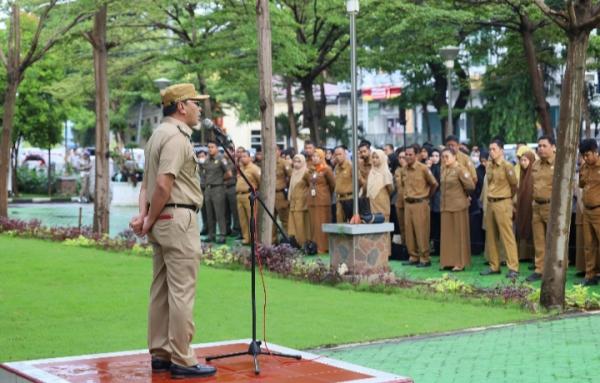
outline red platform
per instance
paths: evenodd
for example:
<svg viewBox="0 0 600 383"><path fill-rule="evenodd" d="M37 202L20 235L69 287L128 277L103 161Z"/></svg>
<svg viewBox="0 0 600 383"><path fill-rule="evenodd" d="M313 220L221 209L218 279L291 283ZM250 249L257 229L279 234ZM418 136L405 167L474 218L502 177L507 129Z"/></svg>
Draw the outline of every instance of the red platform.
<svg viewBox="0 0 600 383"><path fill-rule="evenodd" d="M302 361L260 354L259 359L261 374L255 376L253 358L249 355L215 360L210 363L217 368L217 375L208 378L185 379L184 382L264 382L273 383L286 382L318 383L337 382L370 383L413 383L412 379L375 370L313 354L290 349L269 343L269 351L302 355ZM135 351L18 362L0 364L0 383L44 382L49 383L111 383L115 382L140 383L144 382L161 383L182 380L171 380L169 373L152 374L150 367L150 356L146 350ZM206 356L248 350L249 339L233 341L193 345L201 364Z"/></svg>

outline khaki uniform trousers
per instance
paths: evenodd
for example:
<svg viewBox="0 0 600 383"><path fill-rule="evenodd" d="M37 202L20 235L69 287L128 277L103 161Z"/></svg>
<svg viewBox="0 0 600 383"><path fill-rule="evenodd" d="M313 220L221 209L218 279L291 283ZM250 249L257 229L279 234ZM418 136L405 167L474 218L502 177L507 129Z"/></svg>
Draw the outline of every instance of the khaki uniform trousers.
<svg viewBox="0 0 600 383"><path fill-rule="evenodd" d="M512 209L512 199L508 198L503 200L494 202L488 202L487 206L486 223L486 244L488 244L489 258L490 269L496 271L500 270L500 265L499 242L502 243L506 255L508 268L513 271L518 272L519 268L518 255L515 237L513 230L512 219L513 210Z"/></svg>
<svg viewBox="0 0 600 383"><path fill-rule="evenodd" d="M541 274L542 274L544 267L545 253L546 235L550 211L550 203L541 205L534 202L532 212L532 230L535 253L535 272Z"/></svg>
<svg viewBox="0 0 600 383"><path fill-rule="evenodd" d="M250 208L250 195L249 191L244 193L237 193L237 206L242 236L243 236L243 244L250 244L250 233L249 220L251 215Z"/></svg>
<svg viewBox="0 0 600 383"><path fill-rule="evenodd" d="M174 363L184 366L192 366L198 363L193 350L190 346L195 330L193 311L195 299L197 274L201 252L200 239L196 213L190 209L180 208L165 208L162 213L172 215L172 219L163 219L156 221L149 234L149 240L153 247L153 276L150 292L150 298L148 320L148 344L150 353L153 357L165 360L170 360Z"/></svg>
<svg viewBox="0 0 600 383"><path fill-rule="evenodd" d="M214 240L216 232L216 226L219 225L219 236L225 236L227 231L226 228L226 217L225 215L226 199L225 189L223 185L215 186L207 185L205 191L204 200L207 210L207 219L208 237Z"/></svg>
<svg viewBox="0 0 600 383"><path fill-rule="evenodd" d="M419 261L422 263L430 262L430 210L429 201L405 204L404 213L406 237L403 240L407 247L411 262Z"/></svg>
<svg viewBox="0 0 600 383"><path fill-rule="evenodd" d="M585 269L585 278L588 279L594 278L599 272L598 253L600 245L600 209L584 209L583 214L583 227L584 247Z"/></svg>
<svg viewBox="0 0 600 383"><path fill-rule="evenodd" d="M287 235L289 230L288 227L290 209L289 206L289 202L285 195L284 191L277 191L275 197L275 207L274 216L276 220L278 217ZM273 234L272 239L275 244L277 239L278 229L274 223L272 228Z"/></svg>
<svg viewBox="0 0 600 383"><path fill-rule="evenodd" d="M294 236L299 245L303 246L308 239L311 234L310 219L309 213L307 209L303 211L291 211L289 219L289 228L288 232L289 236Z"/></svg>

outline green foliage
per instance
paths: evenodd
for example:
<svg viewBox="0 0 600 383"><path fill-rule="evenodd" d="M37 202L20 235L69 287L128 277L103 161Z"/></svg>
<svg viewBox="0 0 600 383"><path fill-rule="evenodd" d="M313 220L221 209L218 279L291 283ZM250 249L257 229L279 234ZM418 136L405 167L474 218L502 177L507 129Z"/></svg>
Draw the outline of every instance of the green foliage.
<svg viewBox="0 0 600 383"><path fill-rule="evenodd" d="M47 170L42 170L30 169L25 166L17 168L17 185L18 189L21 193L44 194L48 194L48 185ZM56 192L55 176L53 172L51 178L51 188L52 194Z"/></svg>
<svg viewBox="0 0 600 383"><path fill-rule="evenodd" d="M426 282L430 283L430 286L435 292L445 294L470 294L474 292L473 287L460 280L451 277L446 273L444 273L441 278L433 279L427 279Z"/></svg>
<svg viewBox="0 0 600 383"><path fill-rule="evenodd" d="M340 116L328 115L320 120L321 130L323 134L324 138L332 138L339 142L347 147L351 146L350 145L351 131L347 123L348 117L344 115Z"/></svg>

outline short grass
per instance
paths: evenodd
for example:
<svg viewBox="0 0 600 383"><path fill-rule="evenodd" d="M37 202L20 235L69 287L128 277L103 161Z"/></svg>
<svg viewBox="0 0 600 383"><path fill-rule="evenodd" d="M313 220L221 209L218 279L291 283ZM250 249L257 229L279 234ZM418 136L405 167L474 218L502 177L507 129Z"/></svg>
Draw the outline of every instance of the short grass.
<svg viewBox="0 0 600 383"><path fill-rule="evenodd" d="M146 344L148 291L151 275L151 259L90 249L78 248L36 240L0 236L0 362L145 348ZM458 297L447 301L420 296L413 291L401 292L389 295L339 289L283 279L267 275L266 280L268 294L267 339L272 342L301 349L330 344L338 344L445 331L531 319L537 316L514 307L500 307L461 301ZM251 337L249 272L200 267L195 316L197 331L193 341L201 342ZM259 288L259 337L262 338L262 290Z"/></svg>

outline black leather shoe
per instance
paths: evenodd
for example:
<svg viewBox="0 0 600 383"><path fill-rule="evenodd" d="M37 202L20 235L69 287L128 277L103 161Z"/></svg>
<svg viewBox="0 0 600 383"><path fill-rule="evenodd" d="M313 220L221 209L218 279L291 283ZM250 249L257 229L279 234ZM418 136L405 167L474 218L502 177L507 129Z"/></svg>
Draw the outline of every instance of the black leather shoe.
<svg viewBox="0 0 600 383"><path fill-rule="evenodd" d="M204 242L214 242L215 240L215 239L211 237L208 237L204 239Z"/></svg>
<svg viewBox="0 0 600 383"><path fill-rule="evenodd" d="M204 235L203 236L208 234L208 233L207 229L202 229L200 233L200 235Z"/></svg>
<svg viewBox="0 0 600 383"><path fill-rule="evenodd" d="M170 368L172 363L169 361L161 359L156 358L152 358L151 362L152 370L153 373L156 373L169 371Z"/></svg>
<svg viewBox="0 0 600 383"><path fill-rule="evenodd" d="M585 277L585 271L582 271L575 273L575 276L581 278Z"/></svg>
<svg viewBox="0 0 600 383"><path fill-rule="evenodd" d="M217 245L218 244L225 244L226 242L225 238L222 237L216 240Z"/></svg>
<svg viewBox="0 0 600 383"><path fill-rule="evenodd" d="M526 278L527 283L528 282L532 282L540 280L542 277L543 276L539 273L536 273L534 272Z"/></svg>
<svg viewBox="0 0 600 383"><path fill-rule="evenodd" d="M233 231L227 236L233 237L237 237L241 236L240 232L238 231Z"/></svg>
<svg viewBox="0 0 600 383"><path fill-rule="evenodd" d="M480 271L480 275L485 276L499 274L501 274L501 271L499 270L495 271L489 268L485 270L481 272Z"/></svg>
<svg viewBox="0 0 600 383"><path fill-rule="evenodd" d="M500 265L503 266L507 266L507 265L506 261L501 261Z"/></svg>
<svg viewBox="0 0 600 383"><path fill-rule="evenodd" d="M519 274L519 273L513 270L509 270L506 275L506 278L513 279L514 279L518 278Z"/></svg>
<svg viewBox="0 0 600 383"><path fill-rule="evenodd" d="M415 266L418 268L424 268L431 267L431 262L426 262L424 263L420 263Z"/></svg>
<svg viewBox="0 0 600 383"><path fill-rule="evenodd" d="M172 364L170 368L171 376L172 379L178 379L200 377L205 377L214 375L216 372L216 368L212 366L199 364L195 366L186 367L175 364Z"/></svg>
<svg viewBox="0 0 600 383"><path fill-rule="evenodd" d="M583 279L579 284L582 286L593 286L598 285L598 281L596 278L593 278L589 279Z"/></svg>
<svg viewBox="0 0 600 383"><path fill-rule="evenodd" d="M401 263L403 264L401 265L410 266L415 266L419 265L419 261L406 261Z"/></svg>

